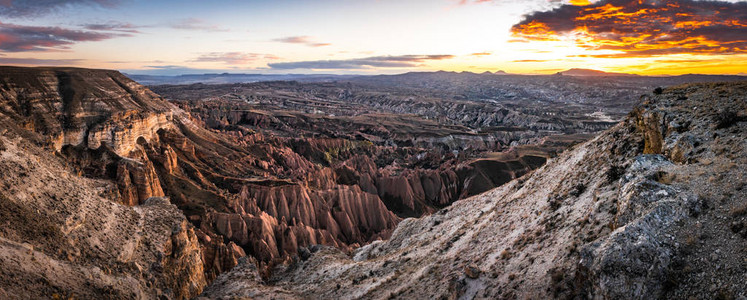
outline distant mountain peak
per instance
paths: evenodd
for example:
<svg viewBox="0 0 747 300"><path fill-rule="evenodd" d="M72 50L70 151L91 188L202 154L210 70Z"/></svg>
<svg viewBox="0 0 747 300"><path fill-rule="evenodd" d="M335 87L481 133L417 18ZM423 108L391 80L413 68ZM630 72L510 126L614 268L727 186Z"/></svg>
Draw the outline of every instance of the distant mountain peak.
<svg viewBox="0 0 747 300"><path fill-rule="evenodd" d="M479 74L486 75L508 75L510 74L502 70L498 70L500 71L493 72L489 71L485 71L485 72Z"/></svg>

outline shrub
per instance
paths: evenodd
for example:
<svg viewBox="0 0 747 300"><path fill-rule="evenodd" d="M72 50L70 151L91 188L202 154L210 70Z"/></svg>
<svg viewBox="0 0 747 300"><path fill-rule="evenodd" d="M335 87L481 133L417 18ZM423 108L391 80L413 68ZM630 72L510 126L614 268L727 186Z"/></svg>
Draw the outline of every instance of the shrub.
<svg viewBox="0 0 747 300"><path fill-rule="evenodd" d="M500 258L505 260L510 258L512 254L511 253L507 248L500 253Z"/></svg>
<svg viewBox="0 0 747 300"><path fill-rule="evenodd" d="M607 170L606 175L608 182L612 182L616 181L620 178L621 178L624 173L625 168L624 168L620 166L612 166Z"/></svg>
<svg viewBox="0 0 747 300"><path fill-rule="evenodd" d="M722 110L714 117L714 121L716 124L716 129L728 128L729 127L736 124L739 120L736 112L731 110Z"/></svg>
<svg viewBox="0 0 747 300"><path fill-rule="evenodd" d="M571 190L569 194L575 197L577 197L581 195L586 190L586 186L584 184L580 183L574 186L573 190Z"/></svg>

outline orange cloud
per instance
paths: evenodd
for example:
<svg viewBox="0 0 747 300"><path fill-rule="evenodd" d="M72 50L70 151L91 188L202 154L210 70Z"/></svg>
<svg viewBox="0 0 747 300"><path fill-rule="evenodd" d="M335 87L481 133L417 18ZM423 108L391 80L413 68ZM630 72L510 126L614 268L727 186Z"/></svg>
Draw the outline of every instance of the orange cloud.
<svg viewBox="0 0 747 300"><path fill-rule="evenodd" d="M734 54L747 53L747 3L742 2L735 3L716 1L673 0L669 1L649 0L604 0L592 4L588 1L571 1L571 5L563 5L551 11L538 12L525 16L524 20L512 27L512 34L519 39L541 41L572 40L576 45L589 50L612 50L619 51L621 57L660 55L681 53L698 54Z"/></svg>
<svg viewBox="0 0 747 300"><path fill-rule="evenodd" d="M570 0L570 4L572 5L579 6L584 6L592 4L589 0Z"/></svg>

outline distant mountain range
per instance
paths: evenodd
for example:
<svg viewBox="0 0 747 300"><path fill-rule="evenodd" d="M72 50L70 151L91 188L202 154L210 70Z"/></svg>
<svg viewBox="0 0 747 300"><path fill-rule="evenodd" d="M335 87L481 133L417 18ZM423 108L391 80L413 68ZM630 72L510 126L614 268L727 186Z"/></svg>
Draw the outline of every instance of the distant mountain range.
<svg viewBox="0 0 747 300"><path fill-rule="evenodd" d="M171 76L169 75L148 75L126 74L127 76L144 85L181 84L193 84L197 83L212 84L246 83L272 81L310 81L319 82L341 80L353 77L357 77L358 75L308 74L242 74L220 73L209 73L207 74L187 74Z"/></svg>
<svg viewBox="0 0 747 300"><path fill-rule="evenodd" d="M412 72L395 75L346 75L324 74L243 74L221 73L192 74L174 75L149 75L125 74L129 77L143 85L188 84L202 83L207 84L223 84L277 81L324 82L351 80L363 81L367 78L396 77L402 76L411 77L432 77L436 78L446 76L494 76L498 75L512 77L563 76L588 78L599 77L658 78L686 78L690 79L702 77L709 77L709 81L718 78L724 78L721 80L734 80L734 77L747 77L743 75L709 75L691 74L675 76L647 76L625 73L606 72L592 69L573 68L568 70L559 72L553 75L531 75L513 74L503 71L476 73L466 71L462 72L439 71L433 72Z"/></svg>

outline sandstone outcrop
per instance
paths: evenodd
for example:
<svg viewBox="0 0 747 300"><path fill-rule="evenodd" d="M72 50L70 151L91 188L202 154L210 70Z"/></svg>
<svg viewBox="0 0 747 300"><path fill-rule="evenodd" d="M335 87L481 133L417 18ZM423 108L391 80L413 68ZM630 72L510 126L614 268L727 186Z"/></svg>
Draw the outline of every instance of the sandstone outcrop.
<svg viewBox="0 0 747 300"><path fill-rule="evenodd" d="M28 129L44 134L55 149L59 150L65 145L86 145L95 150L104 142L120 155L126 155L133 149L138 138L152 139L158 129L170 127L173 116L173 107L149 90L116 71L63 68L35 68L3 67L0 71L0 80L4 83L0 91L2 120L14 122Z"/></svg>

